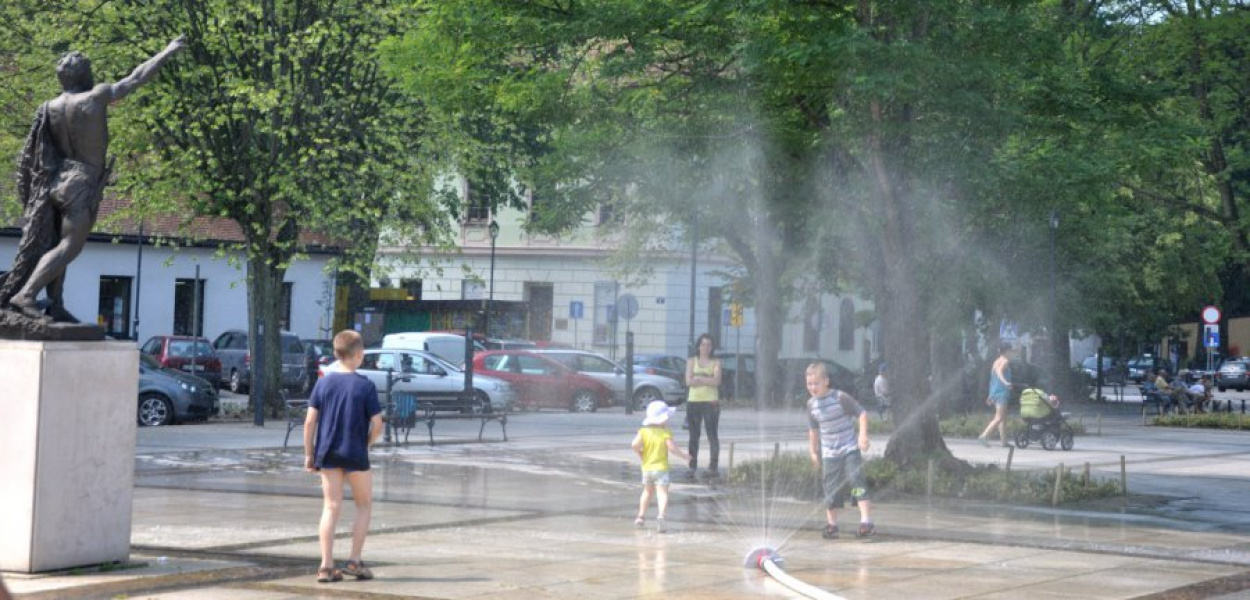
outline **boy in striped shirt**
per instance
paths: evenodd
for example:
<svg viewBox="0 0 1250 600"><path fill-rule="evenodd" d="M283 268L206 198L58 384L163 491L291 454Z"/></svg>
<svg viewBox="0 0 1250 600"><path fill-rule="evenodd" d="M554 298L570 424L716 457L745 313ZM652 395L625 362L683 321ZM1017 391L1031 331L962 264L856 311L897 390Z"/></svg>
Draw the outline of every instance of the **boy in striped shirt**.
<svg viewBox="0 0 1250 600"><path fill-rule="evenodd" d="M862 453L867 451L869 445L867 412L852 396L831 388L826 364L814 361L806 370L806 386L811 397L808 402L810 455L814 466L821 468L827 523L822 533L823 539L836 539L839 535L836 511L843 506L848 493L860 511L861 522L855 536L863 538L876 532L871 519L863 468Z"/></svg>

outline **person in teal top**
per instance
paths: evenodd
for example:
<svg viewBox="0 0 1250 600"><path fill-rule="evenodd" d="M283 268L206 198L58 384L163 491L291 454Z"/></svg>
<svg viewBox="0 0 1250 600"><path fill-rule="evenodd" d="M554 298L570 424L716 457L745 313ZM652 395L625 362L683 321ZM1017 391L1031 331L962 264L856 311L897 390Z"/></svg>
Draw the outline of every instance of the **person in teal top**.
<svg viewBox="0 0 1250 600"><path fill-rule="evenodd" d="M1003 447L1008 446L1005 430L1005 421L1011 388L1010 359L1014 349L1011 343L1005 341L1000 344L999 353L992 366L989 384L989 388L986 404L995 408L995 415L978 439L984 446L989 446L988 436L996 427Z"/></svg>

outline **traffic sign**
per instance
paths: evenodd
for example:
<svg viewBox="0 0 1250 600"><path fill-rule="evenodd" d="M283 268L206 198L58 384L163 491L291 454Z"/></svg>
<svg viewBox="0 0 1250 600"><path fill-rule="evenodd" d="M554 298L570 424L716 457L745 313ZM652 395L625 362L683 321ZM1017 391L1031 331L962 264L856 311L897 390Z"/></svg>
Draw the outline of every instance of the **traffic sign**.
<svg viewBox="0 0 1250 600"><path fill-rule="evenodd" d="M730 324L734 327L741 327L743 324L743 305L739 303L735 302L730 304Z"/></svg>
<svg viewBox="0 0 1250 600"><path fill-rule="evenodd" d="M569 309L571 319L581 319L584 315L584 305L582 301L575 300L570 302Z"/></svg>
<svg viewBox="0 0 1250 600"><path fill-rule="evenodd" d="M637 299L631 294L623 294L618 298L617 303L620 316L626 320L630 320L637 316L639 305Z"/></svg>
<svg viewBox="0 0 1250 600"><path fill-rule="evenodd" d="M1215 348L1219 346L1219 326L1216 324L1206 324L1204 331L1204 346L1208 348Z"/></svg>
<svg viewBox="0 0 1250 600"><path fill-rule="evenodd" d="M1216 306L1207 306L1202 311L1201 316L1205 324L1218 324L1221 318L1221 312Z"/></svg>

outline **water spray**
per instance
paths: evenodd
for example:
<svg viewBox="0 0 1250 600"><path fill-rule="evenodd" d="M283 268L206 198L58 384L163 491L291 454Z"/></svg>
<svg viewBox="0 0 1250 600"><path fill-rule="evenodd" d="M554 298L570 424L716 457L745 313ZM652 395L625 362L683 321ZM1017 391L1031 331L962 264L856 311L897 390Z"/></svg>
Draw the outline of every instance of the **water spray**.
<svg viewBox="0 0 1250 600"><path fill-rule="evenodd" d="M746 555L743 566L749 568L758 568L764 571L775 580L792 590L808 598L815 600L845 600L845 599L804 582L786 573L783 568L784 558L772 548L761 546L752 550Z"/></svg>

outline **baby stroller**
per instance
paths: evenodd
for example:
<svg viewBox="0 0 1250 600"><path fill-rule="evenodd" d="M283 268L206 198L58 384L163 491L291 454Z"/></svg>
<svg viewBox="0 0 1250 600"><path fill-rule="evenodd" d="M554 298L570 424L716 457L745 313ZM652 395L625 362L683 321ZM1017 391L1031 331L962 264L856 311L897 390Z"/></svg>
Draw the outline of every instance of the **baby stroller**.
<svg viewBox="0 0 1250 600"><path fill-rule="evenodd" d="M1016 433L1014 440L1017 447L1023 449L1028 447L1033 442L1039 442L1044 449L1051 450L1060 447L1067 452L1074 447L1074 432L1066 420L1066 414L1059 411L1056 405L1052 405L1044 391L1036 388L1027 388L1021 394L1021 415L1027 427Z"/></svg>

